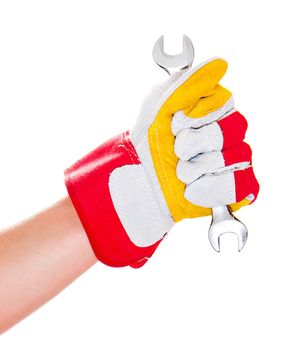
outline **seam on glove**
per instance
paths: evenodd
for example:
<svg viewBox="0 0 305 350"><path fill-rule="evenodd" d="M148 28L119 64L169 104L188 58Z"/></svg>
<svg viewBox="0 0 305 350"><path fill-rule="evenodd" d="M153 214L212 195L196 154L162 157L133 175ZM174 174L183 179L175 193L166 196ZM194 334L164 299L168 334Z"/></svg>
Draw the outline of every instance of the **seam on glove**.
<svg viewBox="0 0 305 350"><path fill-rule="evenodd" d="M118 146L122 146L127 152L133 164L136 164L140 162L140 161L137 154L135 153L132 145L129 139L129 138L124 137L128 135L128 132L125 133L120 136L121 142L122 143Z"/></svg>
<svg viewBox="0 0 305 350"><path fill-rule="evenodd" d="M161 167L163 168L163 172L160 173L161 177L160 175L161 185L163 184L164 188L166 185L167 184L170 191L170 193L169 193L172 199L173 200L177 202L178 200L175 192L167 174L167 172L164 167L161 161ZM159 137L159 128L160 124L158 122L156 129L156 139L157 151L160 158L159 159L161 158L160 145L159 141L158 143ZM165 177L166 183L165 183L163 175L165 175ZM177 160L176 165L178 161L178 157ZM163 188L162 185L161 187Z"/></svg>

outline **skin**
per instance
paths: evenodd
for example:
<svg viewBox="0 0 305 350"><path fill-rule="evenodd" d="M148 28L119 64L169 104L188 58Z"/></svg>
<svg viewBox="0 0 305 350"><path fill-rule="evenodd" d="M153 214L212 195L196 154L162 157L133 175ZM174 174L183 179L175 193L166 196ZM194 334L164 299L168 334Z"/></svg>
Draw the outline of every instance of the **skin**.
<svg viewBox="0 0 305 350"><path fill-rule="evenodd" d="M26 221L0 233L0 304L1 308L0 317L0 334L4 332L37 309L59 293L79 276L97 262L86 235L69 198L65 198L53 206ZM22 299L20 296L22 290Z"/></svg>

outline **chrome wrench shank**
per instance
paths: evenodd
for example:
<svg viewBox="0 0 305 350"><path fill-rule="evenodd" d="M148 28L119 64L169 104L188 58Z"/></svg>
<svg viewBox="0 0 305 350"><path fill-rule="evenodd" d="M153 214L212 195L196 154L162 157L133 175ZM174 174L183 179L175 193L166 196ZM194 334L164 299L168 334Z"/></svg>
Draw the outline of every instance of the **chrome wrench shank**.
<svg viewBox="0 0 305 350"><path fill-rule="evenodd" d="M220 237L226 233L233 233L237 236L238 242L238 250L240 251L244 246L247 240L248 234L246 226L234 216L228 206L221 206L219 207L212 208L212 220L208 234L209 240L213 248L218 252L220 252ZM153 49L153 57L154 61L170 75L172 75L178 71L190 68L193 62L194 56L194 49L191 40L185 35L183 35L183 48L181 53L177 55L169 55L164 52L164 38L162 35L156 42Z"/></svg>

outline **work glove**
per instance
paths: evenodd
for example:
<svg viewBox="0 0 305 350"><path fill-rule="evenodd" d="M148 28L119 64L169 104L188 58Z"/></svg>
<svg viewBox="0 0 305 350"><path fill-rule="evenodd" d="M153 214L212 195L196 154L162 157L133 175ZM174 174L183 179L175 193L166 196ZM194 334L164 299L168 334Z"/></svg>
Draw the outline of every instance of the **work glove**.
<svg viewBox="0 0 305 350"><path fill-rule="evenodd" d="M232 211L251 203L256 199L259 189L258 183L253 172L250 146L243 141L247 127L247 120L235 109L232 94L218 83L227 70L227 64L224 60L216 58L187 71L179 72L164 83L154 88L144 101L136 123L131 133L127 132L117 136L102 145L66 170L66 185L71 199L84 227L96 256L101 261L108 265L116 267L126 266L139 267L146 263L164 237L175 223L183 219L210 215L213 207L229 205Z"/></svg>

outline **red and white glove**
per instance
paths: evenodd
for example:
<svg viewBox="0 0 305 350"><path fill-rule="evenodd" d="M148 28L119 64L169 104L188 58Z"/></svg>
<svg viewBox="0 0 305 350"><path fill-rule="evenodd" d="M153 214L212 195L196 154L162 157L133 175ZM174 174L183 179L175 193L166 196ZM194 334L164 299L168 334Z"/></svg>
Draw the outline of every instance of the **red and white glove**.
<svg viewBox="0 0 305 350"><path fill-rule="evenodd" d="M77 162L65 172L68 192L87 234L97 258L108 265L116 267L126 266L141 267L153 253L165 235L177 221L187 218L210 215L212 207L229 205L233 211L254 201L260 189L253 172L250 147L243 141L247 127L246 119L235 109L231 93L218 84L227 69L227 63L221 59L214 59L183 73L179 73L154 89L145 100L136 124L131 133L127 132L115 137L102 145Z"/></svg>

